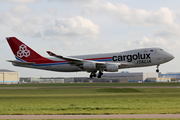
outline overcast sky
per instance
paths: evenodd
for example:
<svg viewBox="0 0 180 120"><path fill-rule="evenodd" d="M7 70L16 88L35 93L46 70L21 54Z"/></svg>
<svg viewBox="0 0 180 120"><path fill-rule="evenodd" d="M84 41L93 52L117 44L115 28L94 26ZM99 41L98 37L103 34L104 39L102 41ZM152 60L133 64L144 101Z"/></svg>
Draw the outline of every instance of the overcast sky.
<svg viewBox="0 0 180 120"><path fill-rule="evenodd" d="M119 52L134 49L152 47L159 47L171 53L175 56L175 59L159 66L160 72L180 72L180 56L180 1L178 0L123 0L0 0L0 56L1 54L0 63L0 69L7 69L17 71L19 71L21 77L27 77L31 76L36 77L74 77L89 76L89 73L84 72L72 73L55 72L26 68L16 67L5 61L15 59L5 37L10 37L15 36L43 56L49 57L46 51L49 50L61 55L69 56L72 55L77 55L101 53ZM155 72L156 66L137 68L124 69L120 69L119 72L123 71L136 72Z"/></svg>

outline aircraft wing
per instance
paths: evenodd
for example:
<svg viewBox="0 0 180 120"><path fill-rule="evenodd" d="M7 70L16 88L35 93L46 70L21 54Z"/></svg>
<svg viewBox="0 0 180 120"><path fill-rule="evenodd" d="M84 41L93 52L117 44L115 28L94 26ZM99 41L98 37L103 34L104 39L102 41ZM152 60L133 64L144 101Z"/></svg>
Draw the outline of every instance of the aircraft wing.
<svg viewBox="0 0 180 120"><path fill-rule="evenodd" d="M62 59L69 61L70 64L80 65L84 63L82 62L94 62L94 61L89 60L85 60L76 58L69 57L58 55L57 55L54 53L50 51L47 51L47 53L51 56L52 56ZM101 66L106 64L103 62L95 62L96 64L100 65Z"/></svg>
<svg viewBox="0 0 180 120"><path fill-rule="evenodd" d="M65 60L69 61L70 64L78 64L76 65L82 64L84 60L82 59L75 58L69 57L58 55L57 55L54 53L50 51L47 51L47 53L51 56L52 56Z"/></svg>
<svg viewBox="0 0 180 120"><path fill-rule="evenodd" d="M24 62L12 60L8 60L6 61L10 62L23 65L32 65L36 63L32 62Z"/></svg>
<svg viewBox="0 0 180 120"><path fill-rule="evenodd" d="M106 66L107 62L97 62L89 60L85 60L76 58L69 57L58 55L57 55L54 53L50 51L47 51L47 53L51 56L52 56L62 59L69 61L69 65L70 64L80 65L84 63L82 62L92 62L96 63L97 66L101 67ZM120 67L121 65L124 66L129 65L126 63L118 63ZM115 63L110 63L113 64Z"/></svg>
<svg viewBox="0 0 180 120"><path fill-rule="evenodd" d="M59 55L57 55L51 52L52 51L47 51L47 53L51 56L52 56L62 59L69 61L72 61L83 62L83 59L80 59L68 57Z"/></svg>

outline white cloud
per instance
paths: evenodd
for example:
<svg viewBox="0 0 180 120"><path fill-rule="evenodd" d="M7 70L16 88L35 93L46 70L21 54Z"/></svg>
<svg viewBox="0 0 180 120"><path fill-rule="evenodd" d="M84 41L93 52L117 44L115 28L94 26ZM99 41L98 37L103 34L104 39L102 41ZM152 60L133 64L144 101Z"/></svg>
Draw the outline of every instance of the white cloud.
<svg viewBox="0 0 180 120"><path fill-rule="evenodd" d="M11 12L14 14L22 14L27 13L25 14L32 12L33 10L29 7L25 5L17 5L11 9Z"/></svg>
<svg viewBox="0 0 180 120"><path fill-rule="evenodd" d="M52 15L57 15L57 10L54 8L49 8L45 10L47 11L47 12Z"/></svg>
<svg viewBox="0 0 180 120"><path fill-rule="evenodd" d="M13 15L14 14L8 13L10 12L6 12L4 13L0 13L0 21L2 24L6 23L5 24L13 26L17 25L22 24L24 23L23 19Z"/></svg>
<svg viewBox="0 0 180 120"><path fill-rule="evenodd" d="M54 53L58 53L58 51L60 51L59 54L68 56L71 55L75 55L90 54L112 52L117 52L118 48L117 50L114 46L109 45L112 43L104 43L102 44L103 41L101 40L97 40L94 42L88 39L78 38L78 39L75 37L71 38L61 37L57 37L55 38L51 37L50 39L46 40L46 42L50 42L49 45L50 50L56 52ZM53 42L52 41L52 40L56 40ZM44 37L43 40L45 40ZM56 41L56 44L53 43L55 43Z"/></svg>
<svg viewBox="0 0 180 120"><path fill-rule="evenodd" d="M137 47L153 47L164 46L168 46L168 42L162 38L148 39L150 38L144 37L143 36L142 40L136 41L127 41L127 45L131 47L132 47L132 46L136 48Z"/></svg>
<svg viewBox="0 0 180 120"><path fill-rule="evenodd" d="M48 20L41 17L34 17L30 16L30 14L33 10L27 6L25 5L15 5L15 6L6 11L2 12L0 12L0 22L3 26L4 24L10 27L15 32L21 35L33 37L40 37L41 35L39 31L37 26L35 27L32 25L45 25Z"/></svg>
<svg viewBox="0 0 180 120"><path fill-rule="evenodd" d="M31 17L27 19L29 23L36 25L46 25L49 21L49 20L42 17Z"/></svg>
<svg viewBox="0 0 180 120"><path fill-rule="evenodd" d="M32 29L26 26L22 25L18 25L18 26L13 27L13 29L15 32L25 36L36 37L41 37L41 34L38 30Z"/></svg>
<svg viewBox="0 0 180 120"><path fill-rule="evenodd" d="M1 11L0 14L0 21L3 25L5 23L7 25L14 26L24 24L27 22L24 20L24 17L27 13L29 16L29 12L30 14L33 10L27 6L25 5L17 5L15 6L8 11Z"/></svg>
<svg viewBox="0 0 180 120"><path fill-rule="evenodd" d="M169 29L165 30L161 30L156 33L155 36L159 37L168 38L173 38L175 36L179 36L179 30L177 31L174 29Z"/></svg>
<svg viewBox="0 0 180 120"><path fill-rule="evenodd" d="M72 3L70 2L75 3L97 3L102 0L48 0L50 1L54 1L63 2L67 2Z"/></svg>
<svg viewBox="0 0 180 120"><path fill-rule="evenodd" d="M166 7L161 7L159 11L154 13L151 13L148 17L147 15L146 22L148 23L159 24L163 23L168 24L173 24L174 22L175 15L174 15L173 11Z"/></svg>
<svg viewBox="0 0 180 120"><path fill-rule="evenodd" d="M75 36L79 35L84 36L95 35L99 34L99 26L96 25L88 19L86 19L80 16L77 16L73 18L67 18L57 19L55 20L55 24L53 26L49 26L45 31L44 34L47 36L60 36L64 35L67 36Z"/></svg>
<svg viewBox="0 0 180 120"><path fill-rule="evenodd" d="M173 39L177 37L180 37L180 33L179 35L180 31L180 24L178 23L173 23L175 24L165 26L165 27L160 28L157 30L156 31L155 36L164 38L168 39L166 38Z"/></svg>
<svg viewBox="0 0 180 120"><path fill-rule="evenodd" d="M0 0L0 2L4 2L17 3L33 3L41 0Z"/></svg>
<svg viewBox="0 0 180 120"><path fill-rule="evenodd" d="M151 39L146 38L148 37L142 37L144 38L140 41L139 42L140 45L148 46L149 45L167 45L167 41L161 38Z"/></svg>
<svg viewBox="0 0 180 120"><path fill-rule="evenodd" d="M120 4L118 3L114 4L109 2L107 2L103 4L97 4L99 5L94 4L89 5L81 6L82 10L82 13L87 14L85 15L91 14L95 14L99 13L100 14L104 14L110 17L116 21L116 22L125 23L131 25L147 25L164 24L173 24L174 20L174 15L173 11L166 7L161 7L157 12L147 11L142 9L132 8L131 8L124 4Z"/></svg>

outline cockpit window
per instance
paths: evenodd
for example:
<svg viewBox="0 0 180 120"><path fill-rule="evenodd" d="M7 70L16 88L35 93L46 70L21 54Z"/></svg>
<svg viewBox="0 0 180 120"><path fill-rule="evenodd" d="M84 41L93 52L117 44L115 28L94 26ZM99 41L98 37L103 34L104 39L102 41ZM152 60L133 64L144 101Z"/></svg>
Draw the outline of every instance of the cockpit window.
<svg viewBox="0 0 180 120"><path fill-rule="evenodd" d="M163 51L163 49L159 49L162 51Z"/></svg>

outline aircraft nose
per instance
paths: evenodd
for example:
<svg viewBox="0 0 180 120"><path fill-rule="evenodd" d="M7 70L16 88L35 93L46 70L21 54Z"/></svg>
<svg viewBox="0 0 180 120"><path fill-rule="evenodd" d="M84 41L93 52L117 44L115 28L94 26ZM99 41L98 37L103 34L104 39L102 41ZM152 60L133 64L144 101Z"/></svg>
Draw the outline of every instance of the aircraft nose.
<svg viewBox="0 0 180 120"><path fill-rule="evenodd" d="M169 53L168 53L167 57L167 61L169 61L175 58L174 55L173 55Z"/></svg>
<svg viewBox="0 0 180 120"><path fill-rule="evenodd" d="M170 60L174 59L175 58L174 55L170 54L169 56Z"/></svg>

